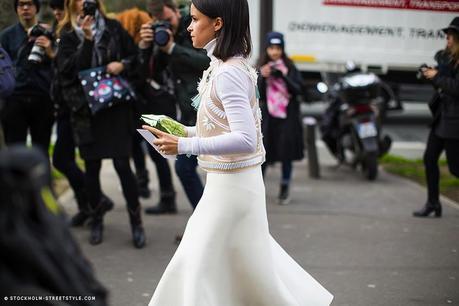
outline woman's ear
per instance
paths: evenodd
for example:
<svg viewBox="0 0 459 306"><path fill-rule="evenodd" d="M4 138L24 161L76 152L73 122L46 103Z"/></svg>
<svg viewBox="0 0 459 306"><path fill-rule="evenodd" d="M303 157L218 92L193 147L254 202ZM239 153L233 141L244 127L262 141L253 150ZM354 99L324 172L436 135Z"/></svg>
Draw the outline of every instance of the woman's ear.
<svg viewBox="0 0 459 306"><path fill-rule="evenodd" d="M221 17L217 17L214 22L214 32L216 32L220 31L223 26L223 21Z"/></svg>

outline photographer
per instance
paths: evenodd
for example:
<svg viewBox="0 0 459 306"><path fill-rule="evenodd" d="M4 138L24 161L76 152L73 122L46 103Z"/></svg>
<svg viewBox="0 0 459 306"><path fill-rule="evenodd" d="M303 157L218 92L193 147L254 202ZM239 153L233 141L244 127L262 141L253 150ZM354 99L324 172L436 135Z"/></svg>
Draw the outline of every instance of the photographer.
<svg viewBox="0 0 459 306"><path fill-rule="evenodd" d="M51 88L51 95L54 105L56 120L56 139L52 159L53 166L66 177L74 193L78 208L78 212L70 219L70 225L75 227L84 225L89 219L90 215L87 196L84 185L84 173L77 164L75 152L76 147L70 120L70 110L65 104L62 95L60 83L60 78L55 62L52 69L54 73ZM50 0L49 5L53 12L55 19L53 26L55 32L58 23L62 21L64 17L64 0ZM114 204L108 199L106 199L111 207Z"/></svg>
<svg viewBox="0 0 459 306"><path fill-rule="evenodd" d="M258 86L260 90L260 107L262 111L263 118L262 122L263 140L264 146L266 150L266 161L262 166L263 173L264 175L268 166L277 162L281 162L282 166L282 173L278 198L279 204L282 205L288 204L290 200L289 192L293 169L293 161L300 160L304 157L303 152L304 143L303 145L302 127L300 119L300 106L297 97L301 92L301 85L302 79L300 74L294 64L288 57L285 51L285 42L283 34L278 32L271 32L266 35L266 42L265 51L260 63L260 74L258 80Z"/></svg>
<svg viewBox="0 0 459 306"><path fill-rule="evenodd" d="M191 21L189 16L180 12L174 1L170 0L151 0L148 5L150 14L162 23L158 24L147 23L143 25L140 34L142 41L138 44L141 50L139 63L143 71L144 80L153 77L148 69L150 62L153 66L154 74L158 74L166 70L171 72L176 100L180 111L179 121L188 126L194 126L196 122L196 111L192 105L192 99L197 93L196 85L202 73L209 65L210 60L204 51L193 48L190 35L186 30ZM175 167L176 172L180 179L191 205L195 208L202 195L203 185L196 171L197 163L197 156L178 155ZM146 209L147 214L176 213L175 201L165 202L161 200L160 205Z"/></svg>
<svg viewBox="0 0 459 306"><path fill-rule="evenodd" d="M86 166L85 179L85 184L92 212L92 219L90 241L93 245L101 243L103 239L103 216L109 207L108 202L101 195L100 171L103 159L112 159L116 171L120 180L127 207L131 226L133 243L136 248L142 248L145 244L145 236L141 218L141 211L138 195L136 180L129 163L132 137L134 132L132 118L132 103L126 100L108 107L92 115L89 105L78 76L80 71L98 67L105 67L107 73L117 76L122 74L128 76L136 56L136 47L130 36L117 21L105 17L99 1L82 0L70 0L65 2L65 16L57 31L60 39L57 63L64 101L70 109L71 122L76 142Z"/></svg>
<svg viewBox="0 0 459 306"><path fill-rule="evenodd" d="M40 8L40 0L15 0L14 5L19 20L17 24L10 26L0 33L0 43L12 59L16 72L16 86L12 95L6 99L1 119L4 129L6 144L20 143L26 145L27 133L30 132L33 146L37 146L47 155L50 142L51 131L53 122L53 106L49 94L52 74L51 59L54 55L52 39L52 33L48 31L45 25L37 23L37 14Z"/></svg>
<svg viewBox="0 0 459 306"><path fill-rule="evenodd" d="M450 172L457 177L459 177L459 17L455 17L448 27L443 29L446 35L447 43L446 48L438 52L435 56L437 67L433 68L424 65L421 69L423 77L431 82L436 91L429 105L431 111L433 115L433 120L424 155L424 161L428 192L427 202L423 208L413 213L414 217L426 217L433 213L437 217L441 217L442 213L442 208L439 198L439 187L440 173L438 163L441 153L445 151Z"/></svg>

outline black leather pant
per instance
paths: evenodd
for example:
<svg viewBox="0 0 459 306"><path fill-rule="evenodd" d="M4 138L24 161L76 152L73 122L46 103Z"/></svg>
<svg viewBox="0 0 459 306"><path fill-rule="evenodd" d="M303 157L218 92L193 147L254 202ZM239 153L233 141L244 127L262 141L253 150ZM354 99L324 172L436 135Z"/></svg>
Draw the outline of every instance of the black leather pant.
<svg viewBox="0 0 459 306"><path fill-rule="evenodd" d="M429 135L426 148L424 155L424 162L428 193L428 203L435 204L439 202L439 190L440 172L438 162L443 151L445 151L448 165L450 171L454 176L459 177L459 139L447 139L439 137L435 134L434 129L432 129Z"/></svg>

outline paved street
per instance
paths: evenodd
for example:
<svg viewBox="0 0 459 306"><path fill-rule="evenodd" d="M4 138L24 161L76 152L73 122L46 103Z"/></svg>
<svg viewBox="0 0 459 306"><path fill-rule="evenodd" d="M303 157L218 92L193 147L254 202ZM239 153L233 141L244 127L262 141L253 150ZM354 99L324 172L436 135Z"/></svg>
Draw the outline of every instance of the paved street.
<svg viewBox="0 0 459 306"><path fill-rule="evenodd" d="M415 184L382 172L377 181L372 183L363 180L360 174L345 167L338 168L325 150L320 149L322 178L318 180L309 179L306 161L295 164L295 175L292 190L292 203L287 206L277 206L276 201L280 168L269 169L267 180L268 213L271 233L286 250L309 272L336 296L333 305L365 306L394 305L406 306L413 305L459 305L459 206L444 199L444 219L416 219L410 216L412 211L424 203L425 190ZM110 304L115 306L146 305L176 247L173 240L176 234L181 233L191 212L180 185L176 182L180 214L174 216L144 217L148 243L146 248L138 250L132 246L127 214L117 178L110 161L103 164L102 182L104 190L116 203L115 209L106 215L104 244L91 247L88 242L88 228L73 230L84 251L95 267L98 277L110 291ZM73 214L76 210L70 191L61 197L61 201L69 213ZM157 200L156 176L152 175L153 199L141 201L146 207Z"/></svg>

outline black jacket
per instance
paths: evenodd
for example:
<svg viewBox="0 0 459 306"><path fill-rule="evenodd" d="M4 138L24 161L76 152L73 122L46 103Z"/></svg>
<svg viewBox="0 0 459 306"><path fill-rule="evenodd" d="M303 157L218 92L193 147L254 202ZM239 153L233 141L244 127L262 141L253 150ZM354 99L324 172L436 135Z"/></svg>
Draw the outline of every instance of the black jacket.
<svg viewBox="0 0 459 306"><path fill-rule="evenodd" d="M303 148L304 150L303 133L300 112L300 105L297 98L301 93L302 78L300 72L296 69L294 65L288 65L288 72L287 76L280 75L286 83L291 97L287 109L287 118L283 119L273 117L269 113L267 103L267 87L266 80L260 73L258 80L258 86L260 94L260 105L262 112L262 124L263 140L266 152L266 161L269 162L300 160L304 157Z"/></svg>
<svg viewBox="0 0 459 306"><path fill-rule="evenodd" d="M44 96L48 97L51 83L52 75L51 61L45 54L43 63L37 64L33 64L27 60L32 49L34 42L29 40L29 38L23 26L19 23L18 23L7 28L0 33L0 43L12 59L16 72L16 86L13 95L27 96L31 95L38 96Z"/></svg>
<svg viewBox="0 0 459 306"><path fill-rule="evenodd" d="M459 66L450 61L450 57L445 51L440 51L436 54L435 58L438 64L437 68L439 73L432 79L432 83L436 89L434 96L431 101L430 106L434 116L434 121L433 125L437 136L449 139L459 139Z"/></svg>
<svg viewBox="0 0 459 306"><path fill-rule="evenodd" d="M196 111L191 104L191 100L197 93L197 85L203 71L208 68L210 62L209 58L204 50L195 49L192 44L191 38L187 30L190 20L190 16L184 16L181 19L179 28L174 38L176 44L173 51L170 55L160 51L155 53L153 62L156 70L170 69L174 83L174 90L181 113L181 117L180 121L184 124L190 126L195 125L196 121ZM142 67L146 67L152 55L152 48L141 50L140 55L140 63ZM143 75L148 78L147 70L144 70Z"/></svg>
<svg viewBox="0 0 459 306"><path fill-rule="evenodd" d="M125 157L130 155L130 143L133 132L132 109L132 103L128 102L117 105L93 115L90 111L78 77L78 71L92 68L92 55L95 42L84 39L82 43L74 30L63 31L59 45L59 49L56 62L58 67L61 88L64 101L71 111L71 120L76 142L84 159L93 159ZM129 78L129 72L135 64L136 48L132 39L117 21L105 17L106 29L98 46L101 51L102 61L96 66L103 66L115 61L123 62L124 66L123 76Z"/></svg>

